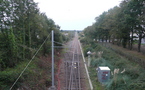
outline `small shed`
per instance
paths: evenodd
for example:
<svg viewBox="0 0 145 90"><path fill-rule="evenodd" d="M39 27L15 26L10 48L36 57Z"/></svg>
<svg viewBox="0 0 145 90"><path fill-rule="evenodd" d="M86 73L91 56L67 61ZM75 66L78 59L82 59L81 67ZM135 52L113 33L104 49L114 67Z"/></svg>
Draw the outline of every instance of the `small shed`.
<svg viewBox="0 0 145 90"><path fill-rule="evenodd" d="M96 69L97 70L97 74L99 82L103 83L107 82L110 78L110 68L105 66L101 66Z"/></svg>

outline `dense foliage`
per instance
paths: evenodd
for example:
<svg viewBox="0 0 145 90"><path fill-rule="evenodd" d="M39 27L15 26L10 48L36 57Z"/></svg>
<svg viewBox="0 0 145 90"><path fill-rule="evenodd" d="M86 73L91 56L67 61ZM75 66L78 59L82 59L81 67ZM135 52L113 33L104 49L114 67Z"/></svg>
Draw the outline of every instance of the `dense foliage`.
<svg viewBox="0 0 145 90"><path fill-rule="evenodd" d="M45 13L41 13L36 3L32 0L0 0L0 89L2 90L8 89L16 79L21 71L24 67L26 65L22 66L19 65L23 65L24 62L28 63L27 62L27 60L30 60L35 52L37 51L40 46L47 37L48 35L52 36L50 34L52 30L54 30L55 40L57 42L63 43L62 42L64 38L64 37L60 32L60 27L57 25L55 25L55 22L51 19L46 16ZM45 55L51 52L51 37L49 37L46 42L41 49L41 55ZM27 74L26 77L31 76L30 74ZM16 86L20 84L18 82ZM30 73L32 72L27 71Z"/></svg>
<svg viewBox="0 0 145 90"><path fill-rule="evenodd" d="M32 0L3 0L1 1L0 10L0 19L1 17L0 26L0 70L3 70L8 67L14 67L18 62L31 58L32 55L42 43L50 33L52 29L53 30L55 31L55 37L56 35L55 41L59 41L61 42L63 40L60 40L62 36L60 33L59 28L57 25L55 25L54 21L46 16L45 13L40 13L36 3ZM50 52L45 50L45 48L51 45L50 42L50 38L47 43L42 47L44 48L43 50L44 54Z"/></svg>
<svg viewBox="0 0 145 90"><path fill-rule="evenodd" d="M92 52L91 57L91 63L89 69L91 81L92 81L94 90L144 90L145 86L145 82L144 77L145 73L143 72L145 71L143 67L141 67L145 65L144 64L142 65L138 63L144 55L140 55L133 53L135 52L130 52L130 50L125 49L121 47L107 43L97 43L90 41L86 41L83 39L81 38L86 38L82 36L80 37L83 48L84 53L86 57L87 58L87 52L90 51ZM110 68L110 71L111 75L110 80L102 85L98 80L96 68L100 66L106 66ZM85 59L87 60L89 59ZM144 60L143 58L142 60ZM91 44L88 44L89 43ZM117 47L114 47L115 46Z"/></svg>
<svg viewBox="0 0 145 90"><path fill-rule="evenodd" d="M94 39L100 41L105 42L103 41L113 42L111 43L115 43L118 45L122 45L125 49L127 46L131 49L132 49L132 45L134 41L135 36L134 38L133 34L137 34L139 39L138 42L138 50L140 53L141 39L145 37L145 4L144 0L123 0L120 4L120 6L117 6L111 9L106 12L103 13L99 16L95 18L96 22L91 26L87 26L89 27L85 28L84 33L86 36L92 40Z"/></svg>
<svg viewBox="0 0 145 90"><path fill-rule="evenodd" d="M144 90L145 86L144 75L145 75L143 66L144 66L144 59L139 59L142 57L138 58L133 58L139 55L137 54L132 54L130 50L129 49L127 53L125 50L128 50L120 47L119 48L119 49L114 48L110 43L104 43L106 42L110 42L117 45L122 46L125 48L128 48L132 50L135 37L132 35L135 34L138 36L138 41L137 39L138 45L138 50L140 53L141 49L141 39L145 37L145 4L144 0L123 0L120 4L120 5L115 7L111 9L106 12L104 12L99 16L95 18L96 22L93 25L86 27L81 35L80 40L83 44L83 50L85 54L86 58L87 56L86 52L90 51L93 52L91 58L91 65L89 69L91 78L93 83L94 89L103 90L101 85L98 82L96 74L97 74L96 69L99 66L108 66L111 70L111 77L109 81L103 85L106 90ZM99 56L99 51L103 52L102 57ZM113 48L109 48L111 47L109 46L110 44ZM97 43L99 42L105 42L103 43Z"/></svg>

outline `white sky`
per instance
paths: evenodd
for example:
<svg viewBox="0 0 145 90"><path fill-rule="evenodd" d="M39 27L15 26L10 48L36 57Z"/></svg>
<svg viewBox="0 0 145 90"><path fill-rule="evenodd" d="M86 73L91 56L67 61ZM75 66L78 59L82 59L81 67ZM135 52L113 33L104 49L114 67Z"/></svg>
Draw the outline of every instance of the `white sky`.
<svg viewBox="0 0 145 90"><path fill-rule="evenodd" d="M41 12L45 12L48 17L49 18L53 19L55 23L59 25L60 26L62 30L82 30L88 26L92 25L95 21L94 19L105 11L110 10L108 9L115 7L113 6L119 5L119 3L123 0L34 0L34 1L39 3L38 5L40 9Z"/></svg>

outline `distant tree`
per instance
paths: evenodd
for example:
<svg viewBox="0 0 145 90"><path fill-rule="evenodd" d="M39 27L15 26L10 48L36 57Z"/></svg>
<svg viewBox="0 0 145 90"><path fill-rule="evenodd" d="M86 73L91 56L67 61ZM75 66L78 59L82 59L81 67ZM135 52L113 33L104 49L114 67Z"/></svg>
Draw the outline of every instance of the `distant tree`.
<svg viewBox="0 0 145 90"><path fill-rule="evenodd" d="M118 16L118 12L120 12L120 8L116 6L116 7L113 8L109 10L108 11L105 18L104 27L107 31L106 35L108 35L109 43L110 41L111 40L114 44L115 38L118 42L119 40L119 34L120 36L119 32L120 33L118 29L120 29L118 27L118 23L119 23L117 19L118 19L117 14Z"/></svg>
<svg viewBox="0 0 145 90"><path fill-rule="evenodd" d="M128 5L130 13L129 14L133 19L132 18L133 21L131 22L135 22L130 24L134 26L131 27L133 27L132 31L137 34L139 38L138 45L138 52L140 52L141 44L141 39L144 38L145 34L145 32L144 23L145 19L143 18L145 13L144 10L144 0L132 0L128 3L130 4Z"/></svg>
<svg viewBox="0 0 145 90"><path fill-rule="evenodd" d="M107 12L105 12L103 13L98 17L95 18L96 22L95 24L96 26L96 30L98 31L96 31L98 35L99 41L101 38L102 42L105 40L107 41L109 34L108 36L109 30L107 27L107 25L106 27L104 23L108 20L106 20L107 14Z"/></svg>
<svg viewBox="0 0 145 90"><path fill-rule="evenodd" d="M89 26L84 29L84 33L86 37L85 40L86 40L86 44L90 44L88 43L91 42L95 39L96 39L97 34L96 36L95 32L96 34L95 29L95 25L91 25L93 26Z"/></svg>
<svg viewBox="0 0 145 90"><path fill-rule="evenodd" d="M140 53L141 43L141 39L145 37L145 22L144 24L145 18L145 4L144 0L123 0L120 4L120 5L115 7L111 9L106 12L104 12L99 16L94 19L96 20L95 24L84 29L84 33L88 40L93 38L95 37L103 42L105 40L109 40L109 42L112 41L112 43L117 43L117 45L121 45L121 43L123 47L126 48L128 44L130 50L132 49L133 43L134 42L133 37L134 39L133 34L135 33L137 34L139 38L138 43L138 50ZM90 29L90 27L95 27L95 29Z"/></svg>

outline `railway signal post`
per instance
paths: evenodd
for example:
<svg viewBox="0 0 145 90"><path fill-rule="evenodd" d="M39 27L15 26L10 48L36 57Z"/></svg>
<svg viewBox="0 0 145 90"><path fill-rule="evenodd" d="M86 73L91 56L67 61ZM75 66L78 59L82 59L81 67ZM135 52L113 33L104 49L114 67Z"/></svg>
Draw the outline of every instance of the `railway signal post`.
<svg viewBox="0 0 145 90"><path fill-rule="evenodd" d="M90 65L91 59L90 58L91 52L89 51L87 52L88 56L88 68Z"/></svg>

